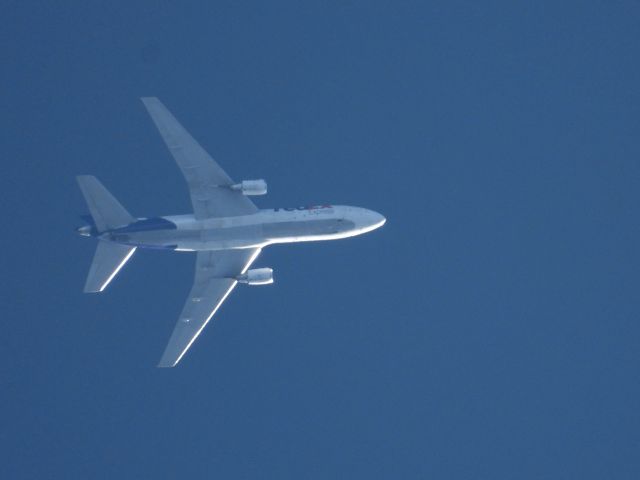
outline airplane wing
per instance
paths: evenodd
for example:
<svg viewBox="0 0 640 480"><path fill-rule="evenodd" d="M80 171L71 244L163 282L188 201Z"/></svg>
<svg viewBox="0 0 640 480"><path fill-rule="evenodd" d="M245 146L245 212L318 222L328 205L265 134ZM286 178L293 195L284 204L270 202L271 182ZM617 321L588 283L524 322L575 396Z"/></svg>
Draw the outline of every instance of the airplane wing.
<svg viewBox="0 0 640 480"><path fill-rule="evenodd" d="M214 160L182 126L157 97L144 97L142 101L181 170L187 182L194 210L194 214L197 219L251 214L258 210L254 203L243 194L227 188L235 183Z"/></svg>
<svg viewBox="0 0 640 480"><path fill-rule="evenodd" d="M246 272L250 266L260 253L261 249L244 249L240 250L205 251L197 253L195 278L193 286L182 312L158 366L163 367L172 367L177 364L236 285L235 277Z"/></svg>

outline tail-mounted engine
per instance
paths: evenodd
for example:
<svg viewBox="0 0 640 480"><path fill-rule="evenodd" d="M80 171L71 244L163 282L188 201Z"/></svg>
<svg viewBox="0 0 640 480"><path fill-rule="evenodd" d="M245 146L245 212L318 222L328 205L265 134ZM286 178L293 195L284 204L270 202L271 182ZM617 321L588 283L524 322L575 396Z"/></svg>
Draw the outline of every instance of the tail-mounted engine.
<svg viewBox="0 0 640 480"><path fill-rule="evenodd" d="M253 269L249 270L244 274L240 275L235 279L240 283L251 285L262 285L271 284L274 282L273 275L273 270L270 268L261 268L257 269Z"/></svg>
<svg viewBox="0 0 640 480"><path fill-rule="evenodd" d="M265 195L267 192L267 184L265 180L261 179L255 180L245 180L240 183L229 186L233 190L238 191L247 196L258 195Z"/></svg>

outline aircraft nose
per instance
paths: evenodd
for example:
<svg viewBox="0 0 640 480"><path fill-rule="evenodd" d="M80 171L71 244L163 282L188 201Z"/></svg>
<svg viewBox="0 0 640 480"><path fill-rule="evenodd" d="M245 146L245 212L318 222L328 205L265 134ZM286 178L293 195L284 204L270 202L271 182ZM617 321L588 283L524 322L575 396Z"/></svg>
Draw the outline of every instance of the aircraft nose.
<svg viewBox="0 0 640 480"><path fill-rule="evenodd" d="M369 211L369 214L371 225L374 229L383 226L386 222L386 218L382 215L374 211Z"/></svg>
<svg viewBox="0 0 640 480"><path fill-rule="evenodd" d="M372 212L374 221L375 228L378 228L382 226L386 223L386 218L382 215L376 212Z"/></svg>
<svg viewBox="0 0 640 480"><path fill-rule="evenodd" d="M374 211L362 209L361 217L360 217L362 221L358 222L362 233L368 232L378 228L382 226L386 222L386 218L382 215Z"/></svg>

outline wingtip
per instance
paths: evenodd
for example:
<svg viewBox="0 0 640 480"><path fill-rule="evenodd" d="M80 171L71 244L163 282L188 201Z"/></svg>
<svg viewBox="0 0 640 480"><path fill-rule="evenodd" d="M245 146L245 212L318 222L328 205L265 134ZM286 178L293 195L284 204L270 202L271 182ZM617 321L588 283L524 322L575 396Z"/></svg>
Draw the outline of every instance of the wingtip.
<svg viewBox="0 0 640 480"><path fill-rule="evenodd" d="M156 367L159 368L171 368L175 367L176 364L170 364L159 362Z"/></svg>
<svg viewBox="0 0 640 480"><path fill-rule="evenodd" d="M85 288L83 291L83 293L88 294L95 294L100 293L104 290L89 289Z"/></svg>
<svg viewBox="0 0 640 480"><path fill-rule="evenodd" d="M157 365L157 368L172 368L176 366L178 364L179 360L175 360L165 353L160 359Z"/></svg>
<svg viewBox="0 0 640 480"><path fill-rule="evenodd" d="M96 294L101 293L105 290L106 286L107 285L101 286L96 286L91 283L90 284L89 278L88 278L83 289L83 293L88 294Z"/></svg>

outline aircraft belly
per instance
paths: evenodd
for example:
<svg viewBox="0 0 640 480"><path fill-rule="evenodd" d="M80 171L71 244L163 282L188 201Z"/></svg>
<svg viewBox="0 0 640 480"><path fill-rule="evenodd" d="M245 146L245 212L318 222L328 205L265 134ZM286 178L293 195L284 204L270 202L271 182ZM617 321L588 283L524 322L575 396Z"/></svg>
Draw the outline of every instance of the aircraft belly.
<svg viewBox="0 0 640 480"><path fill-rule="evenodd" d="M172 249L190 251L260 248L270 243L277 243L319 240L344 237L343 232L351 230L354 225L350 221L335 219L316 219L307 221L286 221L257 224L227 226L211 228L202 228L202 224L198 225L191 224L186 228L180 228L172 230L157 230L134 232L119 235L112 240L125 244L148 248Z"/></svg>
<svg viewBox="0 0 640 480"><path fill-rule="evenodd" d="M335 219L324 219L322 220L300 221L291 221L266 224L263 227L265 237L272 240L291 238L296 238L315 237L334 234L339 232L343 228L342 223Z"/></svg>
<svg viewBox="0 0 640 480"><path fill-rule="evenodd" d="M193 250L197 251L218 250L234 249L255 248L264 246L265 242L262 233L262 229L261 225L244 226L208 229L197 230L197 234L180 239L178 246L178 250Z"/></svg>
<svg viewBox="0 0 640 480"><path fill-rule="evenodd" d="M192 230L156 230L150 231L138 232L114 236L113 240L119 243L138 246L144 248L175 249L180 243L189 242L198 238L199 232Z"/></svg>

